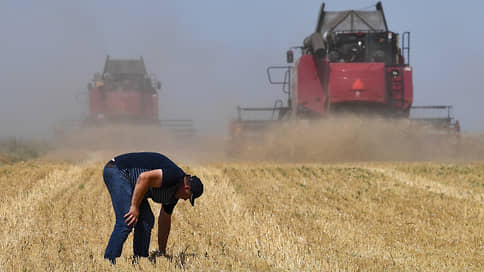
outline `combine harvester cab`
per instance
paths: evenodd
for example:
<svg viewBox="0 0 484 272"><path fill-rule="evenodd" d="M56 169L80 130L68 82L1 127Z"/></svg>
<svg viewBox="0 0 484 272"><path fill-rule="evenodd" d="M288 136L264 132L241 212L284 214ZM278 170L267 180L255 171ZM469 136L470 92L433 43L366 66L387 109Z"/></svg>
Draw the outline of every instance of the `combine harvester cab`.
<svg viewBox="0 0 484 272"><path fill-rule="evenodd" d="M272 66L267 70L270 83L282 85L284 93L288 96L286 105L278 99L272 108L238 108L238 119L232 122L230 132L231 138L238 142L266 126L272 126L283 120L305 120L309 122L344 113L392 118L412 119L411 111L417 110L421 112L432 111L443 106L413 107L413 87L412 68L410 64L410 32L399 34L389 30L381 2L377 2L375 10L364 10L326 11L324 2L321 7L314 32L303 41L303 45L291 48L287 53L287 66ZM273 119L265 120L244 119L244 112L270 112ZM438 120L433 118L433 122L444 122L446 127L454 131L456 126L453 117L444 116ZM270 75L278 70L284 72L283 81L274 81ZM294 63L295 50L301 54ZM428 118L420 118L418 122L428 120Z"/></svg>

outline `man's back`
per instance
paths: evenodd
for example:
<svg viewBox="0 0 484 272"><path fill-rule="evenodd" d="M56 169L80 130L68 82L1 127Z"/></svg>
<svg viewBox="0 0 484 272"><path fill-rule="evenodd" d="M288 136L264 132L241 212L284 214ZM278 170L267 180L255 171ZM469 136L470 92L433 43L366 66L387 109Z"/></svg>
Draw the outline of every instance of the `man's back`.
<svg viewBox="0 0 484 272"><path fill-rule="evenodd" d="M160 153L150 152L136 152L132 153L128 153L120 155L114 158L115 163L119 169L138 168L151 169L149 170L156 169L162 169L170 167L174 167L178 168L178 166L168 158Z"/></svg>

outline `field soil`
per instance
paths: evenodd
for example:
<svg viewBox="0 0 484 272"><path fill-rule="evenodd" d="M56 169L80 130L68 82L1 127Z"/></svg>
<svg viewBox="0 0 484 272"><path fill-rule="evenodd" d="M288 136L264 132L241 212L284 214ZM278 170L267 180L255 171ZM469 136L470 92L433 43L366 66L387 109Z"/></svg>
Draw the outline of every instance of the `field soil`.
<svg viewBox="0 0 484 272"><path fill-rule="evenodd" d="M125 244L122 256L116 266L111 266L102 256L114 224L114 216L109 195L101 176L105 156L77 163L46 158L0 166L0 271L172 271L176 270L199 271L466 271L484 271L484 162L426 162L270 163L244 163L230 162L182 164L186 172L198 175L205 182L205 192L193 208L188 202L181 201L175 209L167 251L173 258L157 257L154 262L142 258L138 264L132 264L132 234ZM151 250L157 250L156 224L152 234ZM153 212L156 216L161 206L152 203Z"/></svg>

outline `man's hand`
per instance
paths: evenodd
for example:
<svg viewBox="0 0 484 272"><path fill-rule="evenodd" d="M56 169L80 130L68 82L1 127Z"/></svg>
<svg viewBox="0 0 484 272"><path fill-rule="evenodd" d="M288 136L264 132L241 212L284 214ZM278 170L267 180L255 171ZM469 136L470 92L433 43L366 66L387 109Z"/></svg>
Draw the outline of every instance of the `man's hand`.
<svg viewBox="0 0 484 272"><path fill-rule="evenodd" d="M148 171L141 173L138 177L133 193L130 210L125 216L124 214L125 221L129 226L133 225L133 227L137 223L139 216L139 207L142 201L144 196L150 187L161 187L162 181L162 169L156 169L154 170Z"/></svg>
<svg viewBox="0 0 484 272"><path fill-rule="evenodd" d="M136 206L131 206L129 211L128 213L124 215L125 221L128 225L129 226L135 226L138 221L139 215L139 208L135 207Z"/></svg>

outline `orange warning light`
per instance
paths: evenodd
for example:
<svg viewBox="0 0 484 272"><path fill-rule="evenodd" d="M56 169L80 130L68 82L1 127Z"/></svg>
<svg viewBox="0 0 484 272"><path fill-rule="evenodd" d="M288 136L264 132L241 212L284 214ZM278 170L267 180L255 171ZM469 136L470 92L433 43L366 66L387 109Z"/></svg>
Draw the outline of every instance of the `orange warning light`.
<svg viewBox="0 0 484 272"><path fill-rule="evenodd" d="M352 85L352 89L355 90L359 90L364 89L364 85L362 81L361 82L360 78L357 78Z"/></svg>

